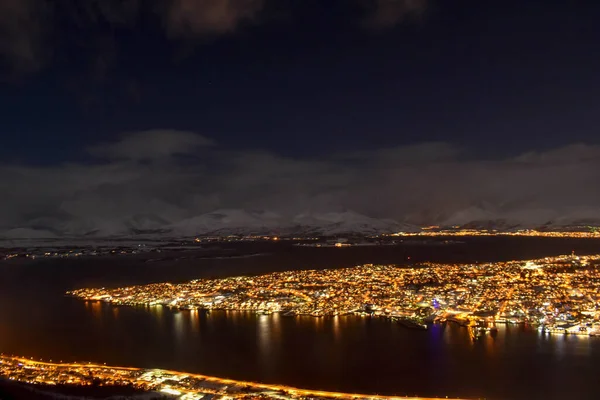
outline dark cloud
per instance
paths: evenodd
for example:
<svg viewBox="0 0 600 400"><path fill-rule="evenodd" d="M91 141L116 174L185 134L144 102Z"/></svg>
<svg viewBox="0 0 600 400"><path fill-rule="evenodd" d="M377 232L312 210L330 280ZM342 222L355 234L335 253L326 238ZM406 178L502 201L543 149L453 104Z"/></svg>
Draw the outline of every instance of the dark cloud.
<svg viewBox="0 0 600 400"><path fill-rule="evenodd" d="M407 164L429 162L437 162L456 158L460 153L460 149L447 143L441 142L428 142L416 144L383 149L363 151L339 155L340 159L358 162L371 162L399 164Z"/></svg>
<svg viewBox="0 0 600 400"><path fill-rule="evenodd" d="M233 151L215 146L205 137L189 132L162 130L125 135L119 142L99 145L91 151L102 158L92 164L68 164L54 167L0 166L0 190L4 193L0 210L0 230L19 228L43 229L75 234L95 231L115 233L131 227L146 229L170 226L218 209L264 210L290 219L299 214L353 211L376 218L389 218L417 224L460 224L484 220L500 220L534 226L549 222L566 223L600 221L600 147L581 144L494 161L480 160L468 155L468 150L443 143L426 143L392 149L373 150L359 154L339 154L321 159L296 159L262 151ZM177 154L197 154L201 148L202 157L180 159Z"/></svg>
<svg viewBox="0 0 600 400"><path fill-rule="evenodd" d="M363 22L365 27L376 30L387 29L391 28L403 22L408 18L413 18L422 16L428 7L428 0L365 0L364 4L368 11L367 16Z"/></svg>
<svg viewBox="0 0 600 400"><path fill-rule="evenodd" d="M46 0L0 0L0 56L11 72L24 73L35 71L43 66L53 55L54 45L63 40L57 33L58 29L57 24L67 22L83 30L87 30L99 26L132 26L138 16L141 4L140 0L64 0L60 1ZM106 45L115 46L110 42L110 36L98 34L91 44L87 41L80 45L93 47L101 46L93 61L95 69L106 69L107 57L111 57L111 52L105 50ZM78 40L77 37L68 40ZM93 71L97 73L102 71Z"/></svg>
<svg viewBox="0 0 600 400"><path fill-rule="evenodd" d="M11 70L22 72L29 72L40 68L50 57L54 46L61 45L60 35L53 35L60 30L60 24L70 25L91 35L94 41L104 43L112 37L100 28L112 27L133 28L143 12L154 13L156 21L162 21L166 34L172 37L184 37L228 34L234 32L240 24L255 21L264 5L264 0L75 0L54 1L50 0L0 0L0 56ZM103 51L93 58L102 65L107 53ZM77 42L77 36L66 38L72 42ZM81 46L90 45L87 40Z"/></svg>
<svg viewBox="0 0 600 400"><path fill-rule="evenodd" d="M92 52L95 47L101 46L91 60L94 70L106 68L107 59L114 57L115 49L105 50L106 44L110 47L114 46L112 32L114 27L133 29L142 15L153 15L153 20L162 23L165 34L173 38L192 38L230 34L235 32L240 26L259 22L269 0L60 0L0 0L0 56L12 70L23 72L29 72L40 68L52 55L54 47L77 41L79 37L71 32L68 37L62 37L60 33L62 24L74 27L85 33L78 46ZM406 19L421 15L427 7L427 0L360 0L367 14L364 23L366 27L376 29L390 28Z"/></svg>
<svg viewBox="0 0 600 400"><path fill-rule="evenodd" d="M151 160L171 157L176 155L193 154L200 147L213 145L212 140L191 132L174 130L164 130L156 129L140 132L125 134L120 141L113 143L102 144L90 147L88 150L90 154L96 157L111 159L140 160Z"/></svg>
<svg viewBox="0 0 600 400"><path fill-rule="evenodd" d="M0 56L10 71L32 71L38 69L41 65L41 57L44 51L42 40L48 28L46 20L51 17L51 12L46 1L26 0L0 0Z"/></svg>
<svg viewBox="0 0 600 400"><path fill-rule="evenodd" d="M555 164L553 165L562 164L580 163L588 160L592 160L600 158L600 148L593 146L588 146L581 143L577 143L561 148L543 152L528 152L516 158L516 161L527 163L536 163Z"/></svg>
<svg viewBox="0 0 600 400"><path fill-rule="evenodd" d="M90 25L95 25L107 23L111 25L130 25L137 20L142 4L142 0L63 0L55 5L68 16L77 25L82 28L88 27Z"/></svg>
<svg viewBox="0 0 600 400"><path fill-rule="evenodd" d="M265 0L171 0L168 4L165 16L166 29L170 36L219 35L234 32L240 23L255 21L265 4Z"/></svg>

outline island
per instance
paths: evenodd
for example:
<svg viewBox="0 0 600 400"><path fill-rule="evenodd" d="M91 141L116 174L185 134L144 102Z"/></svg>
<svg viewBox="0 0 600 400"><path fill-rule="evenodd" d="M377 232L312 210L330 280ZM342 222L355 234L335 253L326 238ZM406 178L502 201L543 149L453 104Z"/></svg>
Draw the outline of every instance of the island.
<svg viewBox="0 0 600 400"><path fill-rule="evenodd" d="M461 264L439 264L426 262L410 266L382 265L367 264L349 268L277 272L255 276L241 276L217 279L199 279L184 283L159 283L118 288L87 288L71 291L66 294L87 301L101 301L116 305L169 307L197 312L203 310L233 310L266 314L279 313L283 316L309 315L318 318L351 314L387 318L413 328L426 329L428 323L455 322L468 327L474 339L483 334L494 332L498 323L525 323L534 325L544 333L600 335L600 255L579 256L571 254L532 260Z"/></svg>

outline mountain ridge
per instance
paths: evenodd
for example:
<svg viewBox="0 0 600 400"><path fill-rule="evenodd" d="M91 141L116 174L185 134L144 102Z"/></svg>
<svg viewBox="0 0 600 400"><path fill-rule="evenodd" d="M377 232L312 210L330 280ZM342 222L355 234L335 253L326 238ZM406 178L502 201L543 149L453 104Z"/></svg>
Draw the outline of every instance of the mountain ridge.
<svg viewBox="0 0 600 400"><path fill-rule="evenodd" d="M78 237L86 236L101 237L110 237L149 234L168 237L187 237L217 235L221 236L230 235L317 235L328 236L346 234L379 234L405 231L416 232L420 230L418 226L399 222L389 219L376 219L352 211L317 213L307 212L288 217L267 211L257 211L253 212L239 209L220 209L172 222L162 222L157 218L150 216L151 223L146 219L136 216L123 220L77 220L66 222L57 230L43 227L13 227L0 232L0 238L7 238Z"/></svg>
<svg viewBox="0 0 600 400"><path fill-rule="evenodd" d="M138 214L125 218L97 218L69 219L59 222L49 219L46 224L35 221L28 226L7 227L0 230L0 239L83 238L135 237L140 236L160 238L239 235L304 236L374 235L403 232L421 232L421 225L388 219L373 218L350 210L338 212L317 212L307 211L294 215L286 216L270 211L249 211L241 209L219 209L170 222L156 215ZM560 217L545 210L537 210L514 212L503 212L477 207L470 207L445 217L443 222L436 224L442 229L482 229L502 231L513 231L521 229L556 230L567 230L585 226L600 226L600 217L595 217L595 213L589 210L576 210Z"/></svg>

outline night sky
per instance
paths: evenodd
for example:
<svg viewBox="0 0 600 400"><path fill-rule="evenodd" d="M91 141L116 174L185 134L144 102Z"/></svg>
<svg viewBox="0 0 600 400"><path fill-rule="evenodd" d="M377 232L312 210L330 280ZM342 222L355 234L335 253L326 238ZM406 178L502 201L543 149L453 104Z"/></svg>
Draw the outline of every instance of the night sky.
<svg viewBox="0 0 600 400"><path fill-rule="evenodd" d="M600 219L600 150L597 139L600 111L600 3L589 1L297 0L244 0L68 1L0 0L0 97L2 138L0 175L3 198L0 226L4 231L22 227L55 232L82 233L97 229L113 232L131 225L151 227L173 224L216 209L269 210L288 217L301 213L355 211L369 216L418 223L462 223L483 219L505 219L532 224Z"/></svg>

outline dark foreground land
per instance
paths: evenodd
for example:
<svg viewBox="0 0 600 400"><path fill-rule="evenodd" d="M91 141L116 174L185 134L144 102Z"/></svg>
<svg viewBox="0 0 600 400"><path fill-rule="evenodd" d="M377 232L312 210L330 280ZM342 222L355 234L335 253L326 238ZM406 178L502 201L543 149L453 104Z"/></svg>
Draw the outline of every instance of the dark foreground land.
<svg viewBox="0 0 600 400"><path fill-rule="evenodd" d="M81 400L101 400L105 399L122 400L132 400L136 399L153 400L164 400L169 398L167 396L157 393L152 393L146 392L125 386L88 386L66 385L32 385L11 381L4 379L0 379L0 400L54 400L58 399Z"/></svg>

